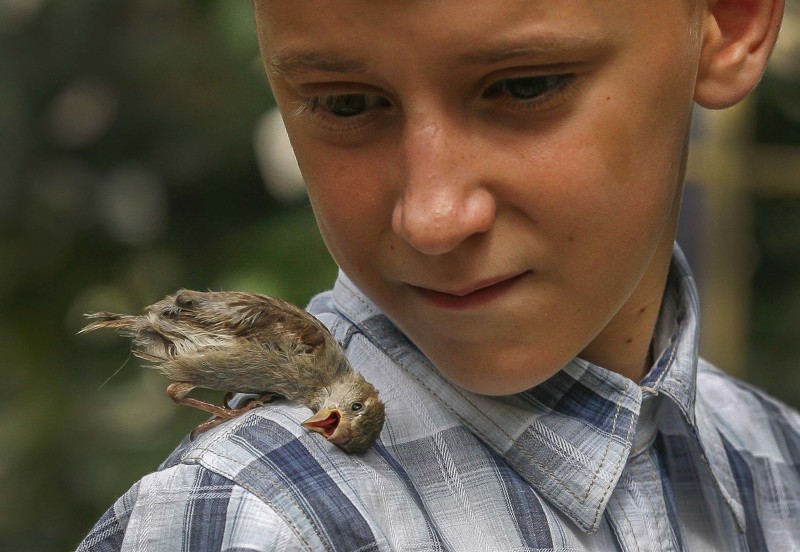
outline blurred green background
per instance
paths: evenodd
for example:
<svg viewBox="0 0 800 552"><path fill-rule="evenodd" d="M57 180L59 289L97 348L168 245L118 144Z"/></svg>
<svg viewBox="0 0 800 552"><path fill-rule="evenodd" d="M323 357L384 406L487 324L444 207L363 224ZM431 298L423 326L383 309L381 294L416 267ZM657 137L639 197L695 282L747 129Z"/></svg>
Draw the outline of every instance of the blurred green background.
<svg viewBox="0 0 800 552"><path fill-rule="evenodd" d="M76 337L84 312L99 310L134 312L181 287L200 289L243 289L279 295L301 305L332 283L336 270L320 239L309 208L303 200L279 200L280 192L270 193L256 155L254 135L262 117L273 105L258 57L251 4L245 0L0 0L0 374L0 550L71 550L99 516L135 480L155 468L187 431L205 418L203 413L174 405L165 397L166 380L137 366L124 341L106 333ZM748 193L748 289L744 376L797 407L800 399L800 190L790 185L788 194L757 190ZM799 69L790 61L788 69L769 74L755 103L755 144L787 146L800 145ZM691 229L703 220L702 193L687 209ZM687 245L699 263L711 245Z"/></svg>

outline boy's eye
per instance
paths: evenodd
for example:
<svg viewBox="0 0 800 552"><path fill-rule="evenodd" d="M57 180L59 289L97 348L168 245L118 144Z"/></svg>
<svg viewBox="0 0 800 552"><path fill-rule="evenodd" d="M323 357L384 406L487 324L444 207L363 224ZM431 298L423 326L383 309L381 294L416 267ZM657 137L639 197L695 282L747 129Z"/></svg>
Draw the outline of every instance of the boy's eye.
<svg viewBox="0 0 800 552"><path fill-rule="evenodd" d="M338 94L334 95L312 98L310 108L315 111L322 110L334 116L346 118L360 115L372 108L390 105L387 100L376 95L360 94Z"/></svg>
<svg viewBox="0 0 800 552"><path fill-rule="evenodd" d="M573 79L573 75L567 74L559 75L546 75L503 79L492 84L484 92L484 97L489 98L507 96L515 100L526 101L535 100L546 97L550 93L559 91L569 83Z"/></svg>
<svg viewBox="0 0 800 552"><path fill-rule="evenodd" d="M332 114L342 117L350 117L363 113L367 106L366 96L362 94L345 94L341 95L329 96L324 99L324 107Z"/></svg>

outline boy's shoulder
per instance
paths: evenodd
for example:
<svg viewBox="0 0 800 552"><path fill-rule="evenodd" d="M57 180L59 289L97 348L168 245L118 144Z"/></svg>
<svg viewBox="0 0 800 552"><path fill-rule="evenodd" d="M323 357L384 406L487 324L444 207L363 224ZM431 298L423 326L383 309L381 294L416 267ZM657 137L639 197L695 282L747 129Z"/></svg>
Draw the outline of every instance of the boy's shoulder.
<svg viewBox="0 0 800 552"><path fill-rule="evenodd" d="M321 529L323 519L325 528L335 527L337 549L370 549L375 543L372 533L354 512L355 507L342 490L341 479L354 476L351 462L341 461L342 451L318 436L302 429L300 422L307 417L308 410L298 405L288 403L255 409L199 435L193 441L187 437L156 471L136 482L101 518L77 550L86 551L142 549L141 542L147 550L219 550L225 540L232 548L254 550L327 550L331 541ZM313 520L307 512L313 512L319 517Z"/></svg>
<svg viewBox="0 0 800 552"><path fill-rule="evenodd" d="M225 543L236 549L261 550L381 550L388 548L365 511L364 496L378 496L375 477L386 470L385 452L380 444L361 456L350 455L299 425L308 415L308 409L292 403L281 403L258 408L198 435L194 440L185 439L157 470L138 481L105 513L78 548L80 552L139 550L143 541L147 550L218 550Z"/></svg>
<svg viewBox="0 0 800 552"><path fill-rule="evenodd" d="M726 373L704 360L700 358L697 379L697 396L698 410L713 418L714 424L725 439L736 449L749 451L754 455L789 455L800 464L800 413L796 410L759 389Z"/></svg>
<svg viewBox="0 0 800 552"><path fill-rule="evenodd" d="M749 524L761 525L765 531L779 531L799 515L796 505L800 503L800 415L797 411L760 390L725 373L700 359L697 380L697 393L695 409L698 429L703 436L712 464L728 466L723 470L717 466L717 471L726 472L727 487L741 503ZM772 516L756 515L755 510L774 511Z"/></svg>

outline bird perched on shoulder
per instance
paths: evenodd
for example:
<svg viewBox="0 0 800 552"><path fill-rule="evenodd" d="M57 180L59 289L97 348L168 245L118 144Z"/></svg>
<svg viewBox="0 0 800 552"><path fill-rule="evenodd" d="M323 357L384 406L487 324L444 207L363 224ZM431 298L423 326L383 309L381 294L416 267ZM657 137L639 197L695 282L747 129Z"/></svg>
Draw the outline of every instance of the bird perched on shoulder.
<svg viewBox="0 0 800 552"><path fill-rule="evenodd" d="M324 325L310 314L294 305L275 297L243 292L202 292L182 290L146 308L141 316L126 315L103 312L85 315L93 321L79 333L110 327L122 335L131 338L133 355L150 362L173 382L166 391L176 403L190 405L217 416L197 427L193 434L207 429L270 401L277 395L308 406L315 414L301 424L348 452L360 453L369 449L382 430L385 410L376 390L362 375L353 371L342 349ZM227 391L225 408L187 396L196 387ZM227 398L235 392L261 395L259 399L234 409L227 407Z"/></svg>

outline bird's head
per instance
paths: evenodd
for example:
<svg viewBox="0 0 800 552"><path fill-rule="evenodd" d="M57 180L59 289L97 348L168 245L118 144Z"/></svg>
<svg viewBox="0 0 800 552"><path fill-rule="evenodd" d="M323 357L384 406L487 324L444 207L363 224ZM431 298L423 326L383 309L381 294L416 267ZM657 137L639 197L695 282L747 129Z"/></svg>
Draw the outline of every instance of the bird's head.
<svg viewBox="0 0 800 552"><path fill-rule="evenodd" d="M321 434L329 441L349 453L362 453L369 449L380 434L384 423L385 409L376 389L359 374L353 374L353 377L336 383L327 388L320 407L313 416L303 422L303 426L310 430Z"/></svg>

